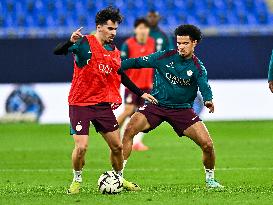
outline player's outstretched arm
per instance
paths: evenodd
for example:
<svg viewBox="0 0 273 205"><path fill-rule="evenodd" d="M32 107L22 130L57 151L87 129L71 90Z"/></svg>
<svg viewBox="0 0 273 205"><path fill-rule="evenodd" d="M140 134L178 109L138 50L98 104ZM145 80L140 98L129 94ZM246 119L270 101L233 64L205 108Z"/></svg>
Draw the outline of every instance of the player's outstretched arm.
<svg viewBox="0 0 273 205"><path fill-rule="evenodd" d="M138 96L139 96L148 101L154 104L157 104L158 102L153 96L147 93L146 93L137 87L129 78L121 69L120 71L119 69L118 74L121 75L121 80L122 84Z"/></svg>
<svg viewBox="0 0 273 205"><path fill-rule="evenodd" d="M152 54L151 54L147 56L136 58L130 58L122 61L120 70L124 71L132 68L136 69L137 68L154 68L154 70L157 66L157 60L159 57L164 52L157 52Z"/></svg>
<svg viewBox="0 0 273 205"><path fill-rule="evenodd" d="M81 38L84 36L80 32L83 27L82 27L78 29L74 32L72 34L69 40L65 42L60 43L55 47L54 52L55 55L67 55L68 51L69 53L69 48Z"/></svg>
<svg viewBox="0 0 273 205"><path fill-rule="evenodd" d="M70 47L74 44L69 40L66 42L59 43L56 47L55 46L54 53L56 55L67 55L69 47Z"/></svg>

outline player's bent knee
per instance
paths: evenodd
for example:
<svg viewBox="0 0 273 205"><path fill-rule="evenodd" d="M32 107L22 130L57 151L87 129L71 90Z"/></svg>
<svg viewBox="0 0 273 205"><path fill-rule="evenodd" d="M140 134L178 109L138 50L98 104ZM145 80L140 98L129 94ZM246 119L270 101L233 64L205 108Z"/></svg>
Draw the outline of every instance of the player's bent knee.
<svg viewBox="0 0 273 205"><path fill-rule="evenodd" d="M86 152L88 148L88 146L86 145L77 145L76 150L77 148L77 153L79 156L83 156Z"/></svg>
<svg viewBox="0 0 273 205"><path fill-rule="evenodd" d="M208 141L204 143L201 147L203 151L209 153L213 151L214 147L213 146L213 142L210 140L208 140Z"/></svg>
<svg viewBox="0 0 273 205"><path fill-rule="evenodd" d="M127 137L131 138L135 137L133 136L136 135L138 131L137 130L132 124L128 124L125 130L124 137L128 138Z"/></svg>
<svg viewBox="0 0 273 205"><path fill-rule="evenodd" d="M121 153L123 149L123 145L122 144L118 144L111 147L111 149L112 153L117 154Z"/></svg>

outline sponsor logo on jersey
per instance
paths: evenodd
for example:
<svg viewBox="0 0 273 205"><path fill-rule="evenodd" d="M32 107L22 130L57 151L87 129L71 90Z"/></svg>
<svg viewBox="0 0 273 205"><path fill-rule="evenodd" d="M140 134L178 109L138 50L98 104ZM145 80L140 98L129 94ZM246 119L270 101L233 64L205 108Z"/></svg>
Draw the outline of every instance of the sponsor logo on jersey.
<svg viewBox="0 0 273 205"><path fill-rule="evenodd" d="M105 64L107 65L101 63L100 65L99 63L99 69L102 73L103 72L107 74L111 73L112 69L109 65Z"/></svg>
<svg viewBox="0 0 273 205"><path fill-rule="evenodd" d="M176 84L184 86L189 86L190 84L191 79L183 79L176 76L170 73L166 73L166 77L172 84L176 85Z"/></svg>

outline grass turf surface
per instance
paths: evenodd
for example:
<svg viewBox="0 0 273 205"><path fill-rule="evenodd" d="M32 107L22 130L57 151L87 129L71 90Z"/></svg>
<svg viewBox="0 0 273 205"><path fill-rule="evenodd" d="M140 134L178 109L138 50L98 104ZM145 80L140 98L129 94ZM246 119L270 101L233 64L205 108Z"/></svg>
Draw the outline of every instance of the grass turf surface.
<svg viewBox="0 0 273 205"><path fill-rule="evenodd" d="M73 148L73 140L68 134L68 125L7 124L0 124L0 204L112 204L132 204L136 205L141 204L235 204L272 204L273 198L273 151L272 147L273 141L273 121L267 121L249 122L206 122L207 126L213 138L217 156L216 177L226 187L223 191L209 190L205 188L200 149L193 142L186 138L178 138L170 126L163 123L159 128L146 135L145 142L151 149L146 152L134 152L128 162L125 174L126 178L137 183L144 189L140 192L123 192L117 195L103 195L98 192L96 185L99 175L104 171L111 169L109 161L109 151L103 139L91 129L90 145L86 158L87 163L83 175L84 181L82 191L79 195L69 196L64 193L72 180L70 155Z"/></svg>

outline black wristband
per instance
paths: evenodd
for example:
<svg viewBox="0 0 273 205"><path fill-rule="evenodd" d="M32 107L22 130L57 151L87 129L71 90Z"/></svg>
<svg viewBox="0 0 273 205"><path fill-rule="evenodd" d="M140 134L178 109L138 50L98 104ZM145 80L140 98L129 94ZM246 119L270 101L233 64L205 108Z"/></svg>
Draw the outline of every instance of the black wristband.
<svg viewBox="0 0 273 205"><path fill-rule="evenodd" d="M70 38L68 41L61 43L60 43L55 47L54 52L55 55L66 55L68 52L68 48L74 44L74 43L70 41Z"/></svg>
<svg viewBox="0 0 273 205"><path fill-rule="evenodd" d="M129 78L123 71L119 70L118 73L119 74L121 75L121 83L131 91L137 95L138 96L142 96L145 92L137 87Z"/></svg>

